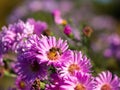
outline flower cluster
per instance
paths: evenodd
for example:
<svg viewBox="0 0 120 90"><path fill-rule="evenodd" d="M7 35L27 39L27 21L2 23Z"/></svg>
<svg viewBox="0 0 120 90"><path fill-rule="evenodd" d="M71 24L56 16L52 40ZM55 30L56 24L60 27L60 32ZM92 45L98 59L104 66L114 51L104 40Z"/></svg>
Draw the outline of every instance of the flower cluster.
<svg viewBox="0 0 120 90"><path fill-rule="evenodd" d="M53 36L50 36L50 34L45 34L45 32L48 28L46 23L41 21L36 21L33 19L28 19L25 23L22 21L18 21L18 23L12 24L8 26L8 28L4 27L2 28L2 32L0 34L0 56L1 54L0 64L4 66L4 62L5 60L3 56L10 53L15 53L17 57L14 63L13 69L17 79L15 84L17 89L24 90L54 90L119 90L120 88L120 80L118 76L114 75L112 75L112 73L108 71L104 71L97 76L96 77L91 74L93 73L91 60L87 58L87 55L84 55L82 51L72 50L69 46L68 41L61 38ZM71 32L71 28L67 25L65 25L65 28L64 33L67 34ZM59 15L54 17L56 18L60 17L59 12L55 12Z"/></svg>
<svg viewBox="0 0 120 90"><path fill-rule="evenodd" d="M35 19L29 19L25 22L24 22L20 20L16 23L12 24L11 24L7 27L4 26L2 29L2 31L0 33L0 63L2 66L2 61L4 60L2 60L5 54L9 54L7 53L11 52L15 53L16 51L16 49L19 44L19 42L20 42L24 39L28 37L30 35L36 33L38 36L46 30L47 30L47 25L45 22L37 21L33 20Z"/></svg>
<svg viewBox="0 0 120 90"><path fill-rule="evenodd" d="M109 71L105 71L99 74L99 76L97 77L92 76L92 71L91 69L92 65L89 59L79 51L70 50L68 45L67 42L58 37L58 39L53 36L45 36L41 35L40 39L38 36L34 35L33 35L27 38L26 40L32 45L26 44L24 44L24 46L27 45L31 46L25 51L21 53L18 53L18 60L16 64L16 71L18 75L18 77L22 78L25 82L29 82L32 88L33 88L33 84L36 80L37 79L44 83L45 83L45 85L44 89L47 90L119 90L120 86L119 87L120 83L119 78L115 75L113 76ZM24 47L19 47L20 49L24 49ZM47 82L47 83L45 82L46 80ZM40 85L39 88L41 88Z"/></svg>

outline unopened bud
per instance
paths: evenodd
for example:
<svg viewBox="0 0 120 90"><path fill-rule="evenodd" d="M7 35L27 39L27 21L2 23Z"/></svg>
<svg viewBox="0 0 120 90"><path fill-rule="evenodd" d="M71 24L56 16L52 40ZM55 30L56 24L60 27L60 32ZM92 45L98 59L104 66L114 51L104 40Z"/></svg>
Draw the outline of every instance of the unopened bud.
<svg viewBox="0 0 120 90"><path fill-rule="evenodd" d="M84 35L88 37L90 37L93 31L93 29L91 27L87 26L83 29L83 31Z"/></svg>
<svg viewBox="0 0 120 90"><path fill-rule="evenodd" d="M67 36L72 37L73 36L72 32L72 28L68 25L66 25L64 29L64 32Z"/></svg>

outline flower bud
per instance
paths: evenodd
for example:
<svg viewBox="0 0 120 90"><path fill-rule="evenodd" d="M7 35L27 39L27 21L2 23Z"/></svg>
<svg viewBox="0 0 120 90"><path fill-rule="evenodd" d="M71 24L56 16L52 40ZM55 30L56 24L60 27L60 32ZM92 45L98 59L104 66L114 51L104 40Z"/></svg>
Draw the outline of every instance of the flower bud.
<svg viewBox="0 0 120 90"><path fill-rule="evenodd" d="M64 33L69 37L73 36L72 32L72 28L68 25L67 24L64 28Z"/></svg>
<svg viewBox="0 0 120 90"><path fill-rule="evenodd" d="M93 29L91 27L87 26L83 29L83 31L84 35L88 37L90 37L93 31Z"/></svg>

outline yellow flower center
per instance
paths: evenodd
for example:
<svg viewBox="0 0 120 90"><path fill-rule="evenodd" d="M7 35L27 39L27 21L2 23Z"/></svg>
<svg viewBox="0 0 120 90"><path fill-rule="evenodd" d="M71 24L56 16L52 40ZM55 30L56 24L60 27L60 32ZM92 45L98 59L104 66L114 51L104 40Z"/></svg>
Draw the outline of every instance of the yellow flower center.
<svg viewBox="0 0 120 90"><path fill-rule="evenodd" d="M86 90L85 86L81 84L79 84L73 89L76 90Z"/></svg>
<svg viewBox="0 0 120 90"><path fill-rule="evenodd" d="M61 53L59 48L52 47L47 54L47 57L51 60L57 60L59 56L58 54L62 54Z"/></svg>
<svg viewBox="0 0 120 90"><path fill-rule="evenodd" d="M24 81L20 81L19 85L21 89L24 89L26 85Z"/></svg>
<svg viewBox="0 0 120 90"><path fill-rule="evenodd" d="M72 74L74 74L75 69L76 70L80 70L80 67L76 64L71 64L68 69L68 71Z"/></svg>
<svg viewBox="0 0 120 90"><path fill-rule="evenodd" d="M67 21L63 19L61 24L64 26L67 25Z"/></svg>
<svg viewBox="0 0 120 90"><path fill-rule="evenodd" d="M112 90L109 84L104 84L101 88L101 90Z"/></svg>

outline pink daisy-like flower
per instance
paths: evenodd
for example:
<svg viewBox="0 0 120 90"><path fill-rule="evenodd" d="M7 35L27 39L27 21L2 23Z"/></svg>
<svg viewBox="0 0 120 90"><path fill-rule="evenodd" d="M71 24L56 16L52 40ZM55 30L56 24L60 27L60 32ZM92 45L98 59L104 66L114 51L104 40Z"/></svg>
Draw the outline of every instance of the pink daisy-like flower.
<svg viewBox="0 0 120 90"><path fill-rule="evenodd" d="M63 63L58 69L59 70L60 76L65 78L70 75L70 76L74 76L76 72L90 73L91 72L90 69L92 66L89 59L88 60L86 56L82 56L84 55L80 52L76 51L71 51L71 57L73 57L69 59L64 62Z"/></svg>
<svg viewBox="0 0 120 90"><path fill-rule="evenodd" d="M55 23L61 25L59 24L66 25L67 23L67 21L62 18L61 13L59 10L54 10L52 13L52 14L54 18Z"/></svg>
<svg viewBox="0 0 120 90"><path fill-rule="evenodd" d="M96 86L95 84L95 89L93 90L120 90L120 82L119 78L115 75L113 76L111 72L107 71L101 73L97 76L99 77L96 77L95 82Z"/></svg>
<svg viewBox="0 0 120 90"><path fill-rule="evenodd" d="M94 82L92 76L88 74L80 73L76 73L76 76L75 74L76 77L71 77L71 76L67 79L66 79L64 83L66 84L64 86L64 84L60 86L60 90L93 90L94 86Z"/></svg>
<svg viewBox="0 0 120 90"><path fill-rule="evenodd" d="M42 60L40 61L47 61L49 65L50 64L53 64L55 66L61 64L61 62L65 61L66 59L67 61L69 57L70 59L70 51L66 49L68 49L67 41L63 41L60 37L58 40L54 37L51 36L47 37L43 36L41 39L41 41L38 46L39 46L38 51L39 53L41 53L36 56Z"/></svg>
<svg viewBox="0 0 120 90"><path fill-rule="evenodd" d="M29 90L31 86L31 84L29 84L20 77L17 77L16 82L15 80L16 87L20 90Z"/></svg>
<svg viewBox="0 0 120 90"><path fill-rule="evenodd" d="M25 81L30 82L36 81L34 80L37 78L41 80L43 80L47 78L48 71L48 67L46 62L41 62L40 64L40 60L36 57L36 53L35 53L31 51L23 53L17 56L19 57L17 58L18 60L15 66L15 71L18 75L18 76L22 77Z"/></svg>

